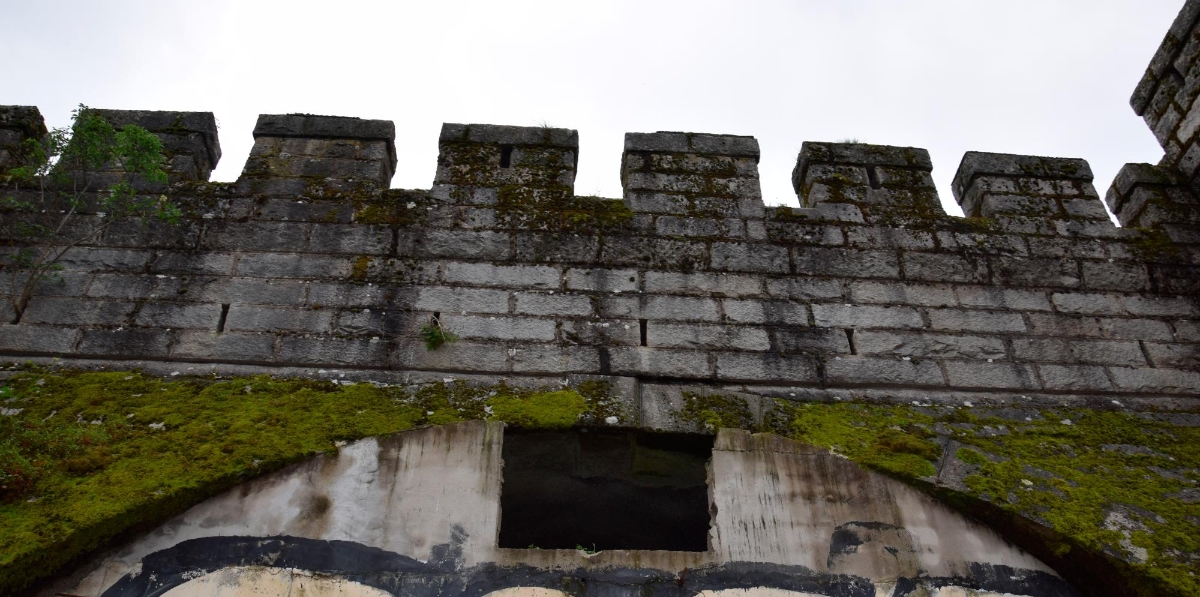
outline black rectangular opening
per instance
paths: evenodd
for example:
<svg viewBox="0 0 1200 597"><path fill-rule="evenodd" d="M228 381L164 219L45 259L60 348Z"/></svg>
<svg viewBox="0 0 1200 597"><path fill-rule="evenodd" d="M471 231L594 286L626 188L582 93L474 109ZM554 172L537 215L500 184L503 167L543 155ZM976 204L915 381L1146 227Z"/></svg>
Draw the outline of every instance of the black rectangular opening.
<svg viewBox="0 0 1200 597"><path fill-rule="evenodd" d="M497 545L502 548L583 549L596 551L616 549L690 551L707 551L710 522L707 468L712 453L713 437L695 434L655 433L634 430L578 429L563 431L535 431L506 428L502 451L504 466L501 499L501 525Z"/></svg>
<svg viewBox="0 0 1200 597"><path fill-rule="evenodd" d="M513 149L513 146L508 144L503 144L501 147L501 153L500 168L509 168L511 163L511 157Z"/></svg>
<svg viewBox="0 0 1200 597"><path fill-rule="evenodd" d="M640 346L647 346L647 319L639 319L640 339Z"/></svg>

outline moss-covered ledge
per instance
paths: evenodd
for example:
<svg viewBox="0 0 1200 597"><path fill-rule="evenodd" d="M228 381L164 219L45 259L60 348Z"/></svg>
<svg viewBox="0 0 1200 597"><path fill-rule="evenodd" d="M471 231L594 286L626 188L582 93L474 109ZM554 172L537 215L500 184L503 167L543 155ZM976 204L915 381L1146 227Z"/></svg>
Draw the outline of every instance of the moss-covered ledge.
<svg viewBox="0 0 1200 597"><path fill-rule="evenodd" d="M88 372L29 368L0 383L0 551L0 595L17 594L105 546L154 527L188 507L248 479L319 453L333 452L344 442L430 425L475 419L492 419L530 428L563 428L616 416L619 409L605 382L584 382L570 389L531 390L503 385L470 386L460 381L408 387L298 379L276 379L266 376L226 379L200 378L157 378L134 372Z"/></svg>
<svg viewBox="0 0 1200 597"><path fill-rule="evenodd" d="M525 427L554 428L632 420L607 382L595 381L538 390L457 382L405 386L260 377L226 379L179 377L162 379L134 372L90 372L26 368L0 383L0 586L0 594L16 593L103 548L153 527L194 504L250 478L360 438L464 420L491 419ZM699 430L735 427L776 433L828 448L861 464L913 484L991 526L1058 569L1080 588L1102 586L1105 594L1154 595L1200 595L1200 428L1200 414L1091 410L953 407L919 403L906 405L774 402L759 422L739 395L686 393L678 421Z"/></svg>
<svg viewBox="0 0 1200 597"><path fill-rule="evenodd" d="M816 445L919 488L986 525L1046 562L1086 594L1145 596L1200 595L1200 412L1134 412L1115 399L1107 409L980 407L968 402L956 407L917 402L907 405L851 403L797 403L775 399L757 424L745 399L729 394L683 393L684 405L677 415L682 422L711 430L722 427L748 427Z"/></svg>

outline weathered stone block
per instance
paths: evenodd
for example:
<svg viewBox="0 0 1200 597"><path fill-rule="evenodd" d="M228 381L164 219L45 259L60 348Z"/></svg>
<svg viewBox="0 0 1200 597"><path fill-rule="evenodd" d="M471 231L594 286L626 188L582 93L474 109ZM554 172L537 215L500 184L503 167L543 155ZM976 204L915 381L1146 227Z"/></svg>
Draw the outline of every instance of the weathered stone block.
<svg viewBox="0 0 1200 597"><path fill-rule="evenodd" d="M936 330L987 332L1023 332L1027 330L1023 317L1018 313L991 311L956 309L930 309L928 313L931 327Z"/></svg>
<svg viewBox="0 0 1200 597"><path fill-rule="evenodd" d="M808 275L865 278L899 278L899 266L897 253L889 251L881 251L804 247L797 247L792 249L795 274Z"/></svg>
<svg viewBox="0 0 1200 597"><path fill-rule="evenodd" d="M306 309L279 307L257 306L234 304L228 311L225 329L232 331L268 332L283 331L291 331L313 333L329 333L331 329L333 313L326 310L318 311Z"/></svg>
<svg viewBox="0 0 1200 597"><path fill-rule="evenodd" d="M260 278L299 278L318 279L341 278L349 280L355 265L355 260L347 257L339 257L290 253L249 253L238 256L236 275ZM155 262L155 268L159 267L161 258ZM180 271L179 266L170 271ZM218 254L212 257L222 256Z"/></svg>
<svg viewBox="0 0 1200 597"><path fill-rule="evenodd" d="M924 332L901 332L862 330L854 333L854 345L858 354L869 355L886 355L930 358L1004 359L1007 355L1003 339L995 336L974 336L928 333Z"/></svg>
<svg viewBox="0 0 1200 597"><path fill-rule="evenodd" d="M727 271L775 273L790 273L788 250L784 247L762 244L713 243L712 252L712 269Z"/></svg>
<svg viewBox="0 0 1200 597"><path fill-rule="evenodd" d="M670 296L609 296L600 299L600 314L604 317L635 319L718 322L719 318L718 304L715 300L707 298L677 297Z"/></svg>
<svg viewBox="0 0 1200 597"><path fill-rule="evenodd" d="M951 386L965 388L995 388L1032 390L1041 387L1033 370L1029 365L1006 362L958 361L946 361L944 365L948 381Z"/></svg>
<svg viewBox="0 0 1200 597"><path fill-rule="evenodd" d="M96 300L70 297L39 297L29 303L22 317L22 323L86 326L109 326L125 324L137 305L128 302Z"/></svg>
<svg viewBox="0 0 1200 597"><path fill-rule="evenodd" d="M0 349L16 353L66 353L72 351L80 335L80 331L74 328L34 325L27 323L18 324L0 323Z"/></svg>
<svg viewBox="0 0 1200 597"><path fill-rule="evenodd" d="M977 257L969 256L912 252L905 252L903 258L905 277L914 280L938 282L954 282L985 283L988 279L988 268L985 260Z"/></svg>
<svg viewBox="0 0 1200 597"><path fill-rule="evenodd" d="M1077 391L1100 390L1112 390L1112 384L1105 372L1103 367L1095 366L1061 365L1039 364L1037 368L1047 390L1072 390Z"/></svg>
<svg viewBox="0 0 1200 597"><path fill-rule="evenodd" d="M723 296L755 296L763 294L763 279L758 276L721 273L688 273L649 271L644 273L645 291L651 293Z"/></svg>
<svg viewBox="0 0 1200 597"><path fill-rule="evenodd" d="M172 358L206 360L212 360L224 362L272 362L276 337L272 334L234 333L217 333L213 331L202 331L197 330L178 333L170 351Z"/></svg>
<svg viewBox="0 0 1200 597"><path fill-rule="evenodd" d="M508 313L510 292L502 290L443 287L433 287L427 286L419 289L413 303L413 308L421 311L455 313Z"/></svg>
<svg viewBox="0 0 1200 597"><path fill-rule="evenodd" d="M477 286L498 286L512 288L556 289L560 287L560 273L558 268L545 266L503 266L481 263L450 262L445 265L442 272L442 280L449 284L463 284Z"/></svg>
<svg viewBox="0 0 1200 597"><path fill-rule="evenodd" d="M204 329L216 330L221 311L221 305L214 304L149 302L143 305L134 319L135 324L141 326L167 328Z"/></svg>
<svg viewBox="0 0 1200 597"><path fill-rule="evenodd" d="M487 316L474 316L442 315L441 320L444 328L465 339L536 341L549 342L556 338L556 321L552 319L525 317Z"/></svg>
<svg viewBox="0 0 1200 597"><path fill-rule="evenodd" d="M924 328L924 322L919 312L914 309L906 307L892 307L839 304L817 304L811 306L815 325L823 327L864 328Z"/></svg>
<svg viewBox="0 0 1200 597"><path fill-rule="evenodd" d="M734 352L716 353L716 374L718 379L734 381L738 380L753 381L759 380L798 383L811 383L819 380L815 363L812 357L795 355L782 355L771 353L759 353L755 354Z"/></svg>
<svg viewBox="0 0 1200 597"><path fill-rule="evenodd" d="M755 327L719 325L676 324L654 322L647 325L648 347L684 348L704 350L731 350L764 351L770 349L770 341L764 329Z"/></svg>
<svg viewBox="0 0 1200 597"><path fill-rule="evenodd" d="M378 338L367 338L349 339L326 337L286 336L282 338L279 357L279 362L309 365L348 367L378 367L388 364L388 343Z"/></svg>
<svg viewBox="0 0 1200 597"><path fill-rule="evenodd" d="M512 372L517 373L533 373L554 374L577 373L601 373L599 350L594 347L572 346L524 345L511 350Z"/></svg>
<svg viewBox="0 0 1200 597"><path fill-rule="evenodd" d="M1051 300L1057 310L1067 313L1096 314L1125 314L1125 309L1114 295L1081 293L1052 293Z"/></svg>
<svg viewBox="0 0 1200 597"><path fill-rule="evenodd" d="M161 330L143 329L93 329L84 331L75 352L80 355L97 356L110 356L152 358L167 357L172 335Z"/></svg>
<svg viewBox="0 0 1200 597"><path fill-rule="evenodd" d="M587 295L569 294L558 294L551 292L516 292L515 297L515 312L524 314L535 315L568 317L592 315L595 311L593 299Z"/></svg>
<svg viewBox="0 0 1200 597"><path fill-rule="evenodd" d="M941 370L935 362L924 360L908 360L896 358L880 358L864 356L841 356L825 360L825 372L827 381L840 384L942 386L945 382Z"/></svg>
<svg viewBox="0 0 1200 597"><path fill-rule="evenodd" d="M641 347L622 347L610 349L610 361L613 374L624 375L644 375L662 377L709 378L712 374L707 353L700 351L661 349Z"/></svg>

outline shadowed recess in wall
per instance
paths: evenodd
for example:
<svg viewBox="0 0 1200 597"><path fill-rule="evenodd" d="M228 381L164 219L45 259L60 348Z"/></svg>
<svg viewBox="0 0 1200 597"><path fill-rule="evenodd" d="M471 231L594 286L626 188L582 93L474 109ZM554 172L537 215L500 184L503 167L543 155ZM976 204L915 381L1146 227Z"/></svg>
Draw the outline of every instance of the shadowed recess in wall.
<svg viewBox="0 0 1200 597"><path fill-rule="evenodd" d="M671 433L650 433L625 430L577 429L565 431L506 431L503 447L504 470L499 548L583 549L590 551L625 549L707 551L710 520L706 466L711 457L713 442L712 436Z"/></svg>

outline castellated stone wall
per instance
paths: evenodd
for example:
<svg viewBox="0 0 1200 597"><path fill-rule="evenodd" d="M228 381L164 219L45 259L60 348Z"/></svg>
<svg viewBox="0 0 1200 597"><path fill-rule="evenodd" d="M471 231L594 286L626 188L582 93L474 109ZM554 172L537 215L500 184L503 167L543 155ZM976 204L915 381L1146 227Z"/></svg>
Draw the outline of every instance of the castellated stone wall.
<svg viewBox="0 0 1200 597"><path fill-rule="evenodd" d="M99 243L68 252L61 280L44 283L19 322L0 326L0 355L346 369L547 376L590 374L754 388L761 393L813 396L996 393L1109 402L1114 395L1160 401L1200 394L1200 238L1190 174L1172 166L1129 165L1107 197L1126 228L1110 223L1084 160L968 152L952 187L968 218L948 217L940 207L925 149L857 144L804 143L792 179L804 208L765 207L760 195L757 142L751 137L668 132L627 134L622 164L623 200L575 196L572 187L578 155L578 133L565 129L449 124L442 128L437 174L428 192L387 189L396 162L391 122L305 115L260 116L250 157L237 183L205 183L220 153L211 114L106 111L115 122L139 122L165 139L173 184L164 190L187 214L180 227L120 222ZM0 120L6 145L43 130L36 108L8 107ZM419 334L434 316L462 340L430 351ZM1176 139L1190 120L1183 119L1170 134Z"/></svg>

